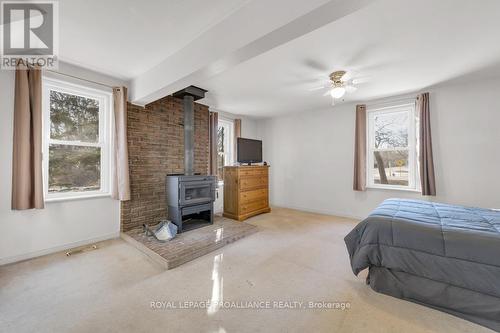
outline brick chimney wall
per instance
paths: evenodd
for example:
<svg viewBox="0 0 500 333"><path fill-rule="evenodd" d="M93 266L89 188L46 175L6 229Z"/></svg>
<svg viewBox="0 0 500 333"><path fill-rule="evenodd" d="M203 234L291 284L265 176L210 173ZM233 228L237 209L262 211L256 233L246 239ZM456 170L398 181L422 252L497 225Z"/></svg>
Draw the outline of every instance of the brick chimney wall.
<svg viewBox="0 0 500 333"><path fill-rule="evenodd" d="M143 223L156 223L167 216L165 189L165 177L168 173L184 173L184 141L182 100L168 96L152 103L143 108L128 103L128 141L131 190L131 201L121 202L121 231L127 231L134 228L141 227ZM209 112L207 106L195 103L194 111L195 117L195 160L194 167L196 173L207 174L209 166Z"/></svg>

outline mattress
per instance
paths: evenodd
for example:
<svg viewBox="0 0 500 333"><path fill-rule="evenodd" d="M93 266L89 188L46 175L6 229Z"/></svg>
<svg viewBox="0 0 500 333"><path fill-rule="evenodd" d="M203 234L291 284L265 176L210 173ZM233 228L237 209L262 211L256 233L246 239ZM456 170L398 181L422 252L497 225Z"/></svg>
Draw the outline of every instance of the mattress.
<svg viewBox="0 0 500 333"><path fill-rule="evenodd" d="M387 199L364 220L357 225L345 238L353 272L357 275L363 269L370 268L367 281L374 290L397 297L425 304L500 331L500 212L493 210L474 208L415 200Z"/></svg>

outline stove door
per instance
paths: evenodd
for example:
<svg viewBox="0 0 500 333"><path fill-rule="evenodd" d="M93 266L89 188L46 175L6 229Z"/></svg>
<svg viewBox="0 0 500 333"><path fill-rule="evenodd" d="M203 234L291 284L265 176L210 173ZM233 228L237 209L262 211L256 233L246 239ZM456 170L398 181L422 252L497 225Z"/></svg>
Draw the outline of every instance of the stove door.
<svg viewBox="0 0 500 333"><path fill-rule="evenodd" d="M211 202L215 200L215 190L212 182L200 181L195 181L191 182L181 182L179 186L180 195L179 196L180 205L183 206Z"/></svg>

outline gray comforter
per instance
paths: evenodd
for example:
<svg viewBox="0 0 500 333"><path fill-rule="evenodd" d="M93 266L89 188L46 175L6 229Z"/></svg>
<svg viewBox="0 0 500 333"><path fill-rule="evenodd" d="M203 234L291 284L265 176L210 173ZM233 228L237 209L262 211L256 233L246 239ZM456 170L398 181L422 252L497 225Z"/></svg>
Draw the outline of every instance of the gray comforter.
<svg viewBox="0 0 500 333"><path fill-rule="evenodd" d="M374 290L397 297L431 306L500 331L500 212L492 210L473 208L413 200L390 199L385 201L345 237L353 271L356 275L365 268L370 268L367 281Z"/></svg>

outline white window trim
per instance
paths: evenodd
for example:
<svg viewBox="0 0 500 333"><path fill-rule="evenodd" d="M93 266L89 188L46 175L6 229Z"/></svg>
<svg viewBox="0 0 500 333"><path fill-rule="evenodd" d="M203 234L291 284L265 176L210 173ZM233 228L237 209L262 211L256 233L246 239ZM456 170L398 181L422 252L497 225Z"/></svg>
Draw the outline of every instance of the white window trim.
<svg viewBox="0 0 500 333"><path fill-rule="evenodd" d="M231 148L231 152L229 160L229 165L233 165L235 161L235 152L234 131L234 120L225 118L219 118L219 123L228 125L230 129L227 138L227 142L230 148Z"/></svg>
<svg viewBox="0 0 500 333"><path fill-rule="evenodd" d="M52 78L44 77L43 82L42 110L43 112L43 149L42 147L43 165L44 197L45 202L52 202L93 198L106 197L111 195L111 155L112 139L111 132L113 117L112 113L113 103L112 92L91 88L76 84ZM56 193L49 193L48 189L49 155L49 143L78 146L96 147L100 147L101 151L101 171L100 180L101 186L99 191L72 192ZM95 143L75 141L57 140L50 138L50 90L52 89L74 95L98 100L100 105L99 112L99 142Z"/></svg>
<svg viewBox="0 0 500 333"><path fill-rule="evenodd" d="M236 160L236 152L234 138L234 120L228 118L222 117L219 118L219 123L218 125L226 123L230 128L229 134L227 137L227 141L229 148L230 146L231 152L230 157L227 165L234 165ZM217 183L220 185L223 185L225 181L221 180Z"/></svg>
<svg viewBox="0 0 500 333"><path fill-rule="evenodd" d="M366 172L367 188L370 189L396 190L401 191L420 192L420 186L418 164L418 158L417 135L416 126L417 122L415 102L408 102L408 103L393 105L371 109L367 109L366 125L367 131L366 145L367 147L367 159ZM394 185L386 185L374 183L374 178L372 174L374 163L373 149L374 145L373 121L376 114L405 112L409 112L408 123L409 128L408 137L408 149L408 158L409 182L408 186Z"/></svg>

